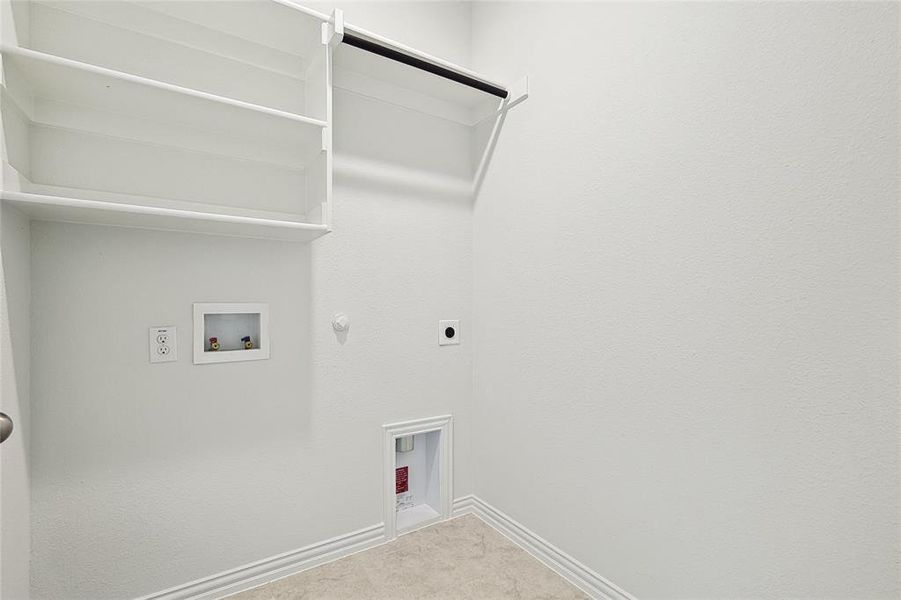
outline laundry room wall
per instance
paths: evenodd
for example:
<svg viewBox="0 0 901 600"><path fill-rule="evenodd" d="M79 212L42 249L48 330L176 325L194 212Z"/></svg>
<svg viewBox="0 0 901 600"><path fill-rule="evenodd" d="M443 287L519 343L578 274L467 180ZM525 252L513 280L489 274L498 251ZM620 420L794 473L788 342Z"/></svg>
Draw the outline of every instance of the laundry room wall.
<svg viewBox="0 0 901 600"><path fill-rule="evenodd" d="M898 327L899 4L895 3L483 3L473 7L473 68L503 81L530 75L530 99L509 113L475 210L475 493L637 598L897 598L899 594Z"/></svg>
<svg viewBox="0 0 901 600"><path fill-rule="evenodd" d="M467 452L472 365L470 344L438 348L437 320L459 318L465 331L471 319L471 199L461 194L471 162L468 138L462 127L337 89L336 98L334 232L309 245L44 222L32 223L32 396L33 598L135 598L382 522L381 424L450 413L456 417L455 489L458 495L471 492ZM194 366L191 354L192 302L269 302L273 353L268 361ZM469 51L469 6L437 2L429 10L385 3L377 9L346 5L347 20L438 54L465 61ZM161 364L148 363L147 328L160 325L177 326L179 361ZM329 322L341 310L352 323L346 339L337 338ZM373 173L412 173L415 186Z"/></svg>

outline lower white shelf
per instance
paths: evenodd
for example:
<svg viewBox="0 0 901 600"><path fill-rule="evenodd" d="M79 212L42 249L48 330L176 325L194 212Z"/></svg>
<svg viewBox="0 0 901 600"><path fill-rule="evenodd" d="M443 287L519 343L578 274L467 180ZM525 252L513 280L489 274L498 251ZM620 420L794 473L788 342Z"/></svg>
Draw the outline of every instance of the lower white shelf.
<svg viewBox="0 0 901 600"><path fill-rule="evenodd" d="M1 191L0 196L4 202L14 206L35 219L42 220L108 225L146 229L187 232L290 241L309 241L328 233L329 229L327 225L277 219L148 206L10 191Z"/></svg>
<svg viewBox="0 0 901 600"><path fill-rule="evenodd" d="M420 525L423 525L433 520L440 518L440 513L427 504L423 503L407 509L397 511L396 516L396 531L401 532Z"/></svg>

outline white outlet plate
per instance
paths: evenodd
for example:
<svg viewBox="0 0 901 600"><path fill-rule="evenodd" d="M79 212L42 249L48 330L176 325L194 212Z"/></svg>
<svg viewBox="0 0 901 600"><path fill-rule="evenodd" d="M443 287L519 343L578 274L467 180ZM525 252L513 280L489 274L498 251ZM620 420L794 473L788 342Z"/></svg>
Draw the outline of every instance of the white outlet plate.
<svg viewBox="0 0 901 600"><path fill-rule="evenodd" d="M460 344L461 334L459 324L459 320L440 320L438 330L438 343L440 346L447 345L456 345Z"/></svg>
<svg viewBox="0 0 901 600"><path fill-rule="evenodd" d="M149 334L148 338L149 346L149 358L151 363L170 362L177 361L177 332L174 326L149 327Z"/></svg>

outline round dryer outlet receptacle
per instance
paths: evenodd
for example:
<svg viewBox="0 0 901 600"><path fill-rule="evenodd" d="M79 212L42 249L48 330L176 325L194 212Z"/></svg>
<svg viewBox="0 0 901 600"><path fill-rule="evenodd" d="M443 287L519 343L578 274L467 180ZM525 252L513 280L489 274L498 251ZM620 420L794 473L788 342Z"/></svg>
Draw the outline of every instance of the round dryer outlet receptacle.
<svg viewBox="0 0 901 600"><path fill-rule="evenodd" d="M455 345L460 344L460 329L459 320L439 320L438 337L438 341L439 345Z"/></svg>

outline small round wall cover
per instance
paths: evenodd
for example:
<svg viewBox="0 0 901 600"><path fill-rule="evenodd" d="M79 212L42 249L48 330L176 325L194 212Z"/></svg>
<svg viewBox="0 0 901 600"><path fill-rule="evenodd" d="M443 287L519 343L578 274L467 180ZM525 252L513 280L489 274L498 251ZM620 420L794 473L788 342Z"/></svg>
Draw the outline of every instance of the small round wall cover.
<svg viewBox="0 0 901 600"><path fill-rule="evenodd" d="M346 332L349 327L349 318L346 314L342 313L336 313L333 317L332 322L332 326L335 332Z"/></svg>

